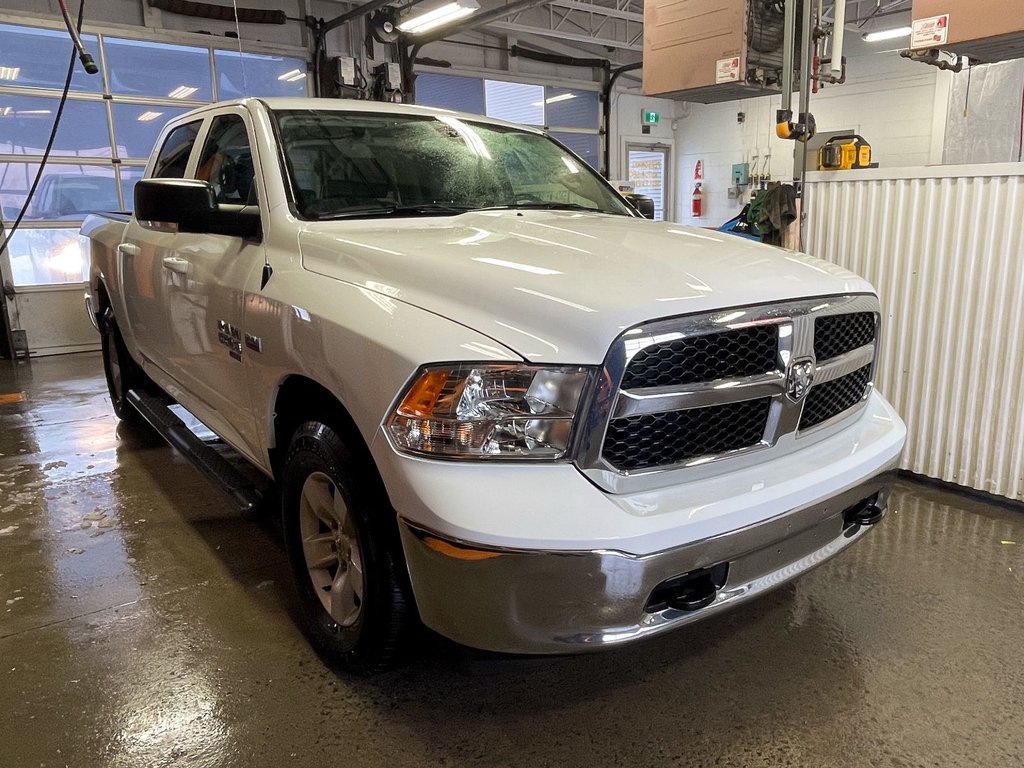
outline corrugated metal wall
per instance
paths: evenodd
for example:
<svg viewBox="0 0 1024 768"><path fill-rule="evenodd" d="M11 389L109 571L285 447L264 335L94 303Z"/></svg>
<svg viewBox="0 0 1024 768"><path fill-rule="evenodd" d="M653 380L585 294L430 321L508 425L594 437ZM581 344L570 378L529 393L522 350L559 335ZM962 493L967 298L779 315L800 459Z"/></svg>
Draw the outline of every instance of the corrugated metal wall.
<svg viewBox="0 0 1024 768"><path fill-rule="evenodd" d="M1024 165L1006 164L919 169L918 178L899 178L891 171L852 172L848 175L809 174L807 198L807 252L851 269L872 281L879 291L886 319L877 384L908 423L909 437L902 465L913 472L1019 500L1024 500L1024 198Z"/></svg>

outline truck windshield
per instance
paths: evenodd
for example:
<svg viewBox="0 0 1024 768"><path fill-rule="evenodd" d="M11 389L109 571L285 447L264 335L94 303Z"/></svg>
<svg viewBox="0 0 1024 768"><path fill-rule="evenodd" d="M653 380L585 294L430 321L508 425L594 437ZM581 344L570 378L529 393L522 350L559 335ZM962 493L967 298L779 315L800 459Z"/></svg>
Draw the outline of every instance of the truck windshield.
<svg viewBox="0 0 1024 768"><path fill-rule="evenodd" d="M591 211L631 216L630 209L587 164L549 138L540 134L446 116L386 115L375 113L277 110L274 114L298 214L308 219L359 218L400 215L450 215L471 210L502 208L541 208Z"/></svg>

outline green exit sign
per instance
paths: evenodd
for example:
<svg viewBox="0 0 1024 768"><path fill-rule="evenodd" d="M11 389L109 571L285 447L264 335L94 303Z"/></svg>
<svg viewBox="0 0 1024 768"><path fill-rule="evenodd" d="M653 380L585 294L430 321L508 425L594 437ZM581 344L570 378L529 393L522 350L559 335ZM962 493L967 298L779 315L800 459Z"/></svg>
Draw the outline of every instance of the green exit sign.
<svg viewBox="0 0 1024 768"><path fill-rule="evenodd" d="M642 123L645 125L657 125L660 121L660 115L658 112L649 110L642 110Z"/></svg>

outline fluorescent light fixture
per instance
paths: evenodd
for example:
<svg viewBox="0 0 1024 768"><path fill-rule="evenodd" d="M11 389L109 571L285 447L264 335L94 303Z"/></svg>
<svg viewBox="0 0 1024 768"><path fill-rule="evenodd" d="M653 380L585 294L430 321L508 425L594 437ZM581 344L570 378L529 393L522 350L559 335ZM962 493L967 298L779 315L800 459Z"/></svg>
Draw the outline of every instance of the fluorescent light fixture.
<svg viewBox="0 0 1024 768"><path fill-rule="evenodd" d="M281 75L276 78L280 81L289 82L296 82L306 78L306 73L298 69L294 69Z"/></svg>
<svg viewBox="0 0 1024 768"><path fill-rule="evenodd" d="M12 81L17 79L20 74L20 67L0 66L0 80L7 80Z"/></svg>
<svg viewBox="0 0 1024 768"><path fill-rule="evenodd" d="M566 101L576 98L576 94L570 93L565 93L547 99L543 101L533 103L531 106L542 106L546 103L548 104Z"/></svg>
<svg viewBox="0 0 1024 768"><path fill-rule="evenodd" d="M0 117L4 117L8 116L13 112L12 107L8 106L3 106L5 107L0 107Z"/></svg>
<svg viewBox="0 0 1024 768"><path fill-rule="evenodd" d="M448 24L458 19L469 15L480 9L478 0L455 0L413 16L399 24L398 29L403 32L416 34L425 32Z"/></svg>
<svg viewBox="0 0 1024 768"><path fill-rule="evenodd" d="M180 99L187 99L197 92L198 88L182 85L172 90L168 95L169 98Z"/></svg>
<svg viewBox="0 0 1024 768"><path fill-rule="evenodd" d="M910 36L913 30L908 26L877 31L863 34L862 37L865 42L876 42L906 37Z"/></svg>
<svg viewBox="0 0 1024 768"><path fill-rule="evenodd" d="M15 113L19 116L41 116L48 115L52 114L52 111L48 109L37 109L35 110L19 110Z"/></svg>
<svg viewBox="0 0 1024 768"><path fill-rule="evenodd" d="M147 122L152 121L159 117L163 114L162 112L150 111L146 111L138 116L137 121L143 122Z"/></svg>

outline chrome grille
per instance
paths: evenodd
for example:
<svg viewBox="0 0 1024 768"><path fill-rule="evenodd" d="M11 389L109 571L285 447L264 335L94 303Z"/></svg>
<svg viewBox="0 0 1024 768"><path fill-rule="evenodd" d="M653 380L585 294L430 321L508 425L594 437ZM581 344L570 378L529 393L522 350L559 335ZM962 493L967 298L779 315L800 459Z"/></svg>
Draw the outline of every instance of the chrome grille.
<svg viewBox="0 0 1024 768"><path fill-rule="evenodd" d="M858 404L865 396L871 375L870 365L841 378L813 387L805 402L800 421L800 430L806 430L826 422Z"/></svg>
<svg viewBox="0 0 1024 768"><path fill-rule="evenodd" d="M842 296L771 305L738 308L705 315L654 321L627 330L612 345L580 435L575 461L599 486L618 493L678 483L673 473L682 471L687 479L711 476L736 466L761 460L766 452L784 452L829 435L862 408L871 390L879 315L877 299L872 296Z"/></svg>
<svg viewBox="0 0 1024 768"><path fill-rule="evenodd" d="M826 360L840 356L874 342L876 331L876 318L874 314L865 312L842 315L835 315L816 318L814 343L815 355L818 360Z"/></svg>
<svg viewBox="0 0 1024 768"><path fill-rule="evenodd" d="M756 445L763 439L771 401L769 397L742 402L656 414L643 415L611 420L602 452L609 463L620 470L635 470L680 463L704 455L744 449Z"/></svg>
<svg viewBox="0 0 1024 768"><path fill-rule="evenodd" d="M718 333L671 340L656 344L642 350L632 359L621 384L623 390L687 384L726 378L764 374L776 368L778 327L773 326L757 326Z"/></svg>

